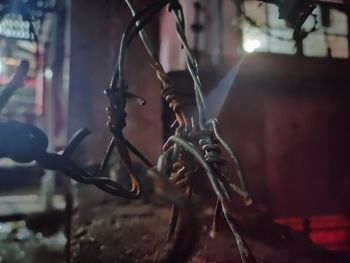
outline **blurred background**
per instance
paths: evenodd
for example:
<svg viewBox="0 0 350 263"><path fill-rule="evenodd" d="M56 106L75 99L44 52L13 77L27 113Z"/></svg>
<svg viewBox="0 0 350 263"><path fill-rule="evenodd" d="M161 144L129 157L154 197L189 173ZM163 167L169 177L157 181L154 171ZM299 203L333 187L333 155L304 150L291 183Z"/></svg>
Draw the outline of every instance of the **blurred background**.
<svg viewBox="0 0 350 263"><path fill-rule="evenodd" d="M246 174L252 195L260 206L278 223L285 224L306 235L311 241L328 250L350 251L350 167L348 163L350 143L350 124L348 120L350 109L349 19L350 7L345 1L319 1L315 9L304 25L305 31L312 31L302 40L293 40L293 31L279 16L277 5L263 3L253 0L230 1L230 0L181 1L185 12L187 33L190 45L198 58L208 106L211 116L219 119L223 136L237 151ZM103 92L109 85L117 55L121 37L131 17L123 1L67 0L0 0L0 86L4 87L22 59L30 62L30 70L22 88L17 91L3 112L3 117L34 124L44 130L50 139L49 150L60 151L75 131L84 126L93 132L84 142L75 158L83 165L92 166L100 163L110 138L106 125L105 109L108 102ZM19 165L7 159L0 159L0 232L0 262L31 262L26 255L15 260L13 254L20 255L29 251L38 251L38 255L54 253L62 262L69 229L70 198L74 195L69 181L33 164ZM142 108L131 102L127 108L128 116L125 134L155 164L165 138L171 133L172 114L160 97L160 87L141 42L137 38L131 46L127 58L127 81L129 90L145 98L148 104ZM184 91L193 86L185 70L185 61L176 34L173 17L165 10L146 27L159 51L162 64ZM134 0L138 9L148 4L146 0ZM2 249L6 243L10 248Z"/></svg>

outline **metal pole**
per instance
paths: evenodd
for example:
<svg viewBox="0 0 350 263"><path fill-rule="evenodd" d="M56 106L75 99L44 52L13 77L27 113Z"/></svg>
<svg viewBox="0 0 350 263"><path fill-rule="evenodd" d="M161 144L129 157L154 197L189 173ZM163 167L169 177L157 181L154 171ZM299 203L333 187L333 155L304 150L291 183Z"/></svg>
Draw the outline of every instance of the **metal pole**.
<svg viewBox="0 0 350 263"><path fill-rule="evenodd" d="M49 19L51 20L49 26L53 33L51 37L44 39L42 45L45 51L45 58L44 64L42 69L43 79L43 86L47 93L48 104L47 113L46 119L47 131L49 141L48 150L51 152L55 150L54 148L55 142L55 125L56 121L55 110L55 93L53 89L54 87L52 79L52 74L48 75L48 71L52 72L51 70L53 63L54 63L57 37L57 27L58 27L56 14L51 14ZM53 200L55 189L55 171L46 170L44 175L41 180L40 199L42 203L44 211L47 211L53 209Z"/></svg>
<svg viewBox="0 0 350 263"><path fill-rule="evenodd" d="M71 0L66 0L65 3L65 22L64 45L64 50L63 75L62 87L63 91L62 98L64 118L64 127L68 127L68 121L69 103L69 94L70 80L71 46L71 9L72 5ZM67 129L65 133L66 140L67 142L68 132L68 128Z"/></svg>
<svg viewBox="0 0 350 263"><path fill-rule="evenodd" d="M64 55L62 75L62 104L64 120L64 126L66 130L64 132L64 142L68 141L68 123L69 101L70 75L71 51L71 26L72 4L71 0L65 0L64 13ZM66 215L65 228L65 232L67 240L65 251L66 262L71 262L71 252L70 248L71 244L71 231L72 219L74 207L74 202L75 198L74 194L73 183L69 178L66 178L64 182L64 192L66 204L66 210L65 208Z"/></svg>
<svg viewBox="0 0 350 263"><path fill-rule="evenodd" d="M214 47L212 61L215 66L221 65L223 53L222 55L223 45L223 2L222 0L218 0L215 2L214 9L214 30L213 34L214 38Z"/></svg>

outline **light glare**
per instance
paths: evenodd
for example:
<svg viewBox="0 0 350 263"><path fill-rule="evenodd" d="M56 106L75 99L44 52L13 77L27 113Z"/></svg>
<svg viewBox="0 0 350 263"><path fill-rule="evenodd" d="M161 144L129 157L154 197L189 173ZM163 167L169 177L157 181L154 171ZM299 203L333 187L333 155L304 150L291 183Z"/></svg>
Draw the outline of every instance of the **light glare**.
<svg viewBox="0 0 350 263"><path fill-rule="evenodd" d="M51 69L47 68L46 67L44 74L45 74L45 78L51 80L53 76L53 73Z"/></svg>
<svg viewBox="0 0 350 263"><path fill-rule="evenodd" d="M243 47L246 52L251 53L255 51L255 50L261 46L261 44L260 40L254 39L249 39L245 41Z"/></svg>

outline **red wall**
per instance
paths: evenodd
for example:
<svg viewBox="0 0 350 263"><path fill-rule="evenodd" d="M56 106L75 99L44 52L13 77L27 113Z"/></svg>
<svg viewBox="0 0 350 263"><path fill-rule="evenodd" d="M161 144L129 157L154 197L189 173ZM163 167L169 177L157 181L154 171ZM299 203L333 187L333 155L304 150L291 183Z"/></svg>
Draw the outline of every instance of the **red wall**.
<svg viewBox="0 0 350 263"><path fill-rule="evenodd" d="M319 214L349 213L350 187L348 156L350 127L348 117L350 112L349 99L349 61L318 59L307 59L294 56L280 56L267 54L248 56L244 62L234 86L229 94L220 117L223 134L237 150L241 158L254 196L274 214L281 216ZM110 136L105 127L106 117L104 109L108 102L103 93L108 86L115 60L122 31L131 17L122 5L117 5L114 14L108 5L91 0L85 5L85 1L80 0L73 3L72 36L72 49L70 107L70 131L87 126L93 130L93 134L85 145L87 158L96 161L100 161ZM148 103L143 110L131 101L128 110L129 117L126 136L154 161L161 150L162 136L160 88L145 52L138 39L129 51L127 76L131 91L146 98ZM208 82L207 89L212 89L217 79L209 69L207 73ZM161 44L165 34L175 34L174 28L167 30L165 23L160 40ZM226 65L225 70L233 66L234 60L228 57ZM153 36L157 36L157 25L153 23ZM201 69L208 65L203 61ZM232 45L232 49L238 48Z"/></svg>
<svg viewBox="0 0 350 263"><path fill-rule="evenodd" d="M350 171L348 151L350 147L350 125L348 119L350 112L349 71L349 62L323 59L309 59L290 56L279 56L265 54L252 56L246 59L242 67L237 80L228 97L220 118L223 131L227 139L237 150L241 157L254 195L274 214L280 216L305 216L319 214L349 213L350 187Z"/></svg>
<svg viewBox="0 0 350 263"><path fill-rule="evenodd" d="M69 115L69 130L70 134L83 127L91 129L92 133L83 143L85 157L82 161L92 163L101 162L111 135L106 127L107 115L105 110L109 102L103 91L109 86L117 58L122 35L132 17L125 4L117 1L72 0L71 61ZM160 86L153 69L150 66L151 62L140 41L137 37L128 50L126 76L129 91L144 98L148 102L143 108L132 100L128 101L127 112L127 126L124 131L127 138L154 162L161 150L162 136ZM146 27L152 39L157 47L158 40L157 21L155 20ZM141 8L146 1L138 1L137 9Z"/></svg>

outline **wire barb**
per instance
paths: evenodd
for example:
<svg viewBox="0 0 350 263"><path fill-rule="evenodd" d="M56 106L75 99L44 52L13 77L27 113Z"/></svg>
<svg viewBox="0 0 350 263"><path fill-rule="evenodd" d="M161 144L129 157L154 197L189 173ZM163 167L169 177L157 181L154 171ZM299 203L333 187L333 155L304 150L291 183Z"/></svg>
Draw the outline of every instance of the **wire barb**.
<svg viewBox="0 0 350 263"><path fill-rule="evenodd" d="M158 160L158 170L166 174L170 174L169 180L179 187L186 189L191 189L191 178L196 171L190 169L190 165L186 161L190 156L194 158L194 162L201 166L207 175L212 187L218 198L216 213L214 217L213 228L217 229L217 225L222 211L236 239L237 243L243 262L255 262L254 257L238 231L237 224L232 216L231 199L231 192L234 190L241 195L245 195L246 186L240 164L236 155L221 137L218 131L217 122L212 122L212 132L207 124L207 113L201 82L199 78L198 64L188 44L184 29L185 25L184 15L180 4L177 0L169 2L169 11L173 13L176 21L176 29L179 40L183 47L187 68L193 80L196 103L198 111L198 119L194 118L186 113L184 109L186 105L182 95L176 91L173 83L165 72L156 55L152 52L148 52L153 61L152 66L155 70L158 78L162 84L162 88L161 93L163 98L174 112L178 127L176 130L175 135L170 137L163 147L164 152ZM226 165L226 161L221 156L219 143L230 153L230 154L236 165L237 174L242 184L243 190L233 184L232 188L223 175L222 167ZM172 210L168 233L168 241L172 240L178 220L181 219L178 206L174 204ZM151 43L147 39L147 33L141 30L140 37L146 49L150 50ZM141 24L138 20L142 15L136 16L141 13L136 13L132 5L128 4L129 7L134 17L135 23ZM201 150L196 149L196 145L201 146Z"/></svg>

